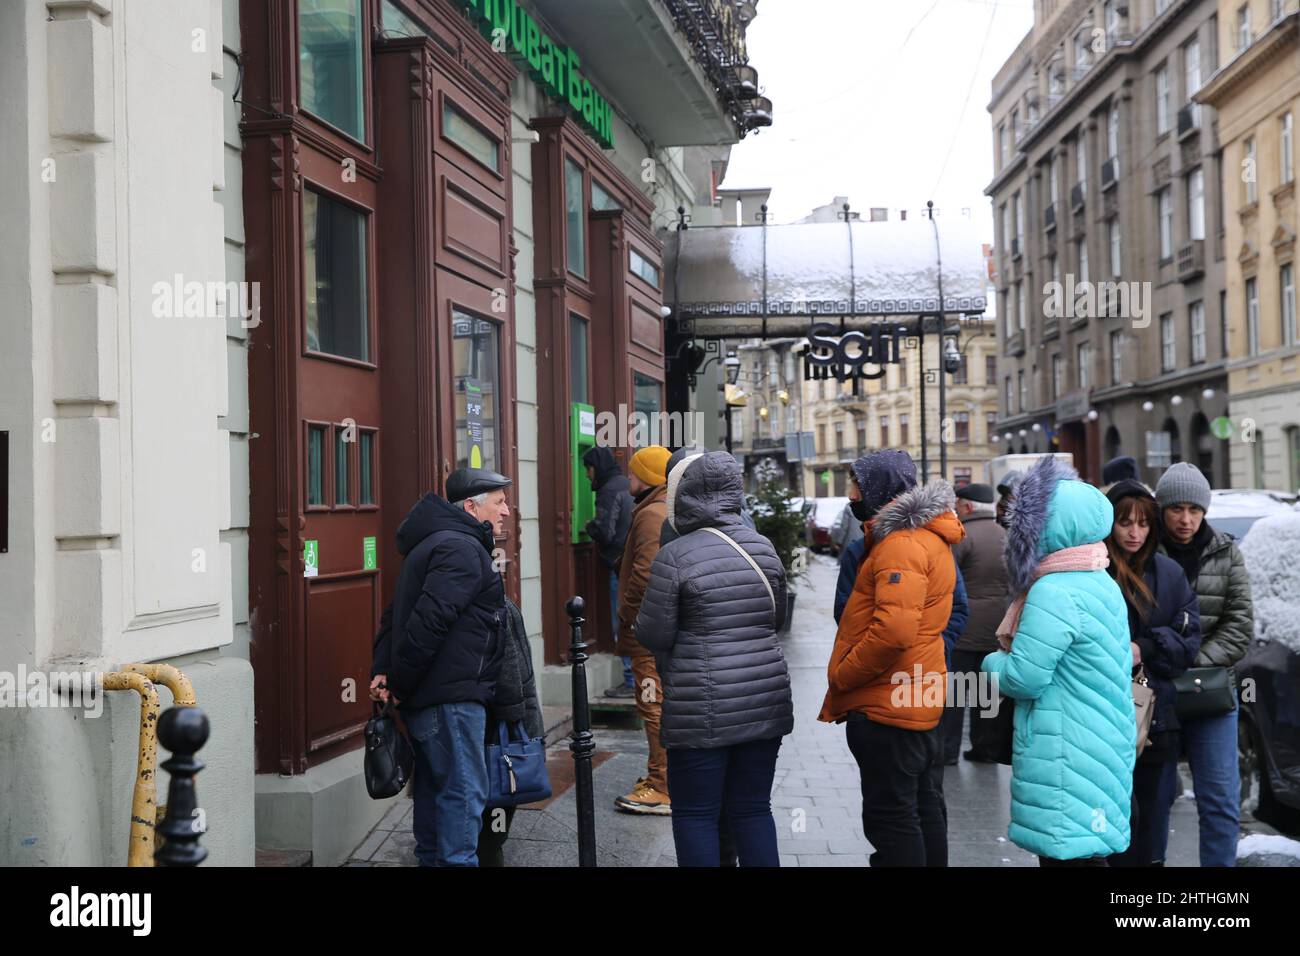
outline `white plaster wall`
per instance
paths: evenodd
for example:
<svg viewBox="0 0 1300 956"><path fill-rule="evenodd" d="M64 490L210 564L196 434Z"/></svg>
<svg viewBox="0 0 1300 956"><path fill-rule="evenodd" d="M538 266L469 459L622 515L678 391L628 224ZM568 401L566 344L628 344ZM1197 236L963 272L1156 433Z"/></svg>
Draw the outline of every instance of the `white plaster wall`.
<svg viewBox="0 0 1300 956"><path fill-rule="evenodd" d="M0 669L110 668L130 660L172 660L189 672L213 728L199 798L212 821L212 862L252 863L252 674L246 660L219 661L215 649L231 642L233 609L248 602L232 588L237 517L246 524L246 502L231 499L231 431L246 427L246 392L246 371L228 372L227 323L215 317L161 317L151 314L158 280L226 281L226 215L212 194L228 184L222 136L222 0L36 0L0 5L0 154L13 174L0 185L5 232L0 237L0 289L17 308L0 332L0 428L11 431L11 549L0 557ZM140 709L134 693L112 693L103 717L93 720L67 709L0 710L0 863L123 863Z"/></svg>

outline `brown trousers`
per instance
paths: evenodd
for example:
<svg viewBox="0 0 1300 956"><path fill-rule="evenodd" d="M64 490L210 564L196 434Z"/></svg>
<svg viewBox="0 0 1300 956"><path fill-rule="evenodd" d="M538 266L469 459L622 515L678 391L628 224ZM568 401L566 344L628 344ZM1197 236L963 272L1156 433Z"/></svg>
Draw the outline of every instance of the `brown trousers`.
<svg viewBox="0 0 1300 956"><path fill-rule="evenodd" d="M662 701L662 687L653 656L644 652L631 657L631 662L636 693L635 699L638 715L643 722L649 748L647 780L654 789L664 794L668 794L666 752L660 740Z"/></svg>

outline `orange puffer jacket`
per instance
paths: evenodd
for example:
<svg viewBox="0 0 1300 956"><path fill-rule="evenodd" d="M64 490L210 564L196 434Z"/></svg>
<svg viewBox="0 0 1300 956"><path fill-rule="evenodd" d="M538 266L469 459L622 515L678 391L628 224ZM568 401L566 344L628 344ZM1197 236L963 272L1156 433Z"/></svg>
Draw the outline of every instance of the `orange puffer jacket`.
<svg viewBox="0 0 1300 956"><path fill-rule="evenodd" d="M938 725L944 703L946 672L942 633L950 617L956 572L951 547L965 536L963 527L954 511L955 495L947 481L936 480L894 498L867 526L868 551L841 619L828 668L828 689L819 720L840 722L851 710L861 712L873 721L922 732Z"/></svg>

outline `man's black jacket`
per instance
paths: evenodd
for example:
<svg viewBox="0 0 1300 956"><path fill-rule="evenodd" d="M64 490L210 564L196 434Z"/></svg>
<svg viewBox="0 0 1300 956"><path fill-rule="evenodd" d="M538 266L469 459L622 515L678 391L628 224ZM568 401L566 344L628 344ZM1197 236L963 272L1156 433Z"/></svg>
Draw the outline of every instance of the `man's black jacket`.
<svg viewBox="0 0 1300 956"><path fill-rule="evenodd" d="M387 686L405 709L418 709L441 703L491 702L501 661L505 623L504 590L501 577L492 567L493 540L489 524L478 522L462 508L430 492L417 502L397 531L397 548L404 558L393 602L385 611L375 640L372 674L387 674Z"/></svg>

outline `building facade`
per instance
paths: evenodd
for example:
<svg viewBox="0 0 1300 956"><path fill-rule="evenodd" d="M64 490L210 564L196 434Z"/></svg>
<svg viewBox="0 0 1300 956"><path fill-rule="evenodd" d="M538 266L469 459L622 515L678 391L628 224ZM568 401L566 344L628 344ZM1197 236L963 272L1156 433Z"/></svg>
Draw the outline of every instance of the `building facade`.
<svg viewBox="0 0 1300 956"><path fill-rule="evenodd" d="M993 201L996 233L1000 356L999 420L1004 452L1071 452L1082 476L1099 482L1104 462L1119 455L1133 455L1150 484L1174 461L1192 461L1217 488L1229 484L1229 446L1211 426L1227 412L1227 309L1222 157L1214 112L1192 99L1219 62L1218 8L1212 0L1135 0L1125 3L1043 0L1036 5L1034 27L994 79L991 104L995 175L986 191Z"/></svg>
<svg viewBox="0 0 1300 956"><path fill-rule="evenodd" d="M199 782L213 863L252 864L255 846L310 854L316 866L340 861L386 809L366 796L360 772L372 638L401 566L393 534L413 502L459 466L478 463L511 474L512 525L500 548L509 592L524 611L545 704L568 702L566 597L589 595L587 639L610 652L608 585L577 520L587 488L577 452L583 407L595 413L663 410L671 350L663 314L662 235L686 219L711 220L730 145L772 117L743 51L749 4L641 0L627 4L494 0L54 0L5 6L0 16L7 96L0 119L23 134L3 140L11 168L31 171L4 187L21 227L5 235L4 282L32 311L5 332L2 432L10 458L0 670L168 661L188 672L213 729ZM133 694L110 694L102 721L54 710L3 713L0 779L4 862L115 864L125 860L140 710ZM591 686L620 669L612 654L596 655ZM614 436L615 455L624 459L637 440Z"/></svg>
<svg viewBox="0 0 1300 956"><path fill-rule="evenodd" d="M1219 5L1220 43L1225 62L1204 87L1197 99L1216 111L1224 156L1226 221L1229 406L1232 486L1297 491L1300 487L1300 340L1297 331L1295 235L1300 227L1295 194L1295 123L1300 114L1300 14L1294 1L1224 2Z"/></svg>

